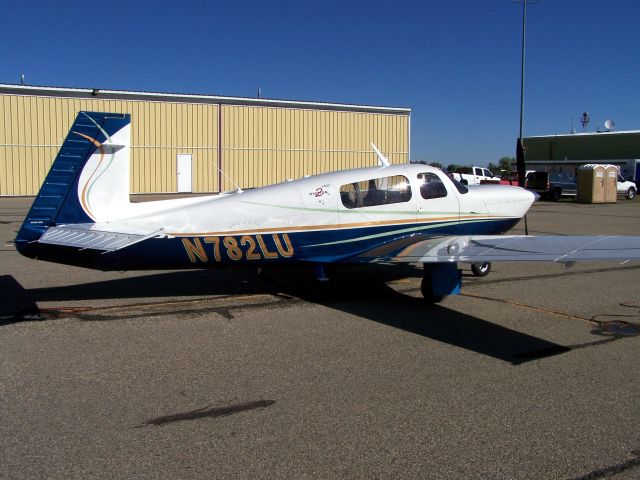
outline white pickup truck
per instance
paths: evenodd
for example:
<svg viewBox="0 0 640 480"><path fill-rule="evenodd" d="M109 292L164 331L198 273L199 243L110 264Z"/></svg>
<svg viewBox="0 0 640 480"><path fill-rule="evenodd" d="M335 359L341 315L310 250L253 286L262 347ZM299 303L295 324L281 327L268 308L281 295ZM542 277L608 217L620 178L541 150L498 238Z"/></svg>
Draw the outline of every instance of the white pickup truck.
<svg viewBox="0 0 640 480"><path fill-rule="evenodd" d="M636 189L636 185L634 182L625 180L620 174L618 174L617 185L617 193L619 196L623 196L627 199L631 200L635 197L637 192Z"/></svg>
<svg viewBox="0 0 640 480"><path fill-rule="evenodd" d="M450 177L465 185L476 185L488 183L499 183L500 179L496 177L486 168L474 166L467 167L460 167L450 174Z"/></svg>

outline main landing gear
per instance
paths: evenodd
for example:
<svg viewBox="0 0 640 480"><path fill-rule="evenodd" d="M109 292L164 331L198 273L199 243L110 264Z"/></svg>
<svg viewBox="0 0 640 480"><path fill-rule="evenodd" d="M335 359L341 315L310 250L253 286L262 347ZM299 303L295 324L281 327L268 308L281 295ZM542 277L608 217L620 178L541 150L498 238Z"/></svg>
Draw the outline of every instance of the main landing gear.
<svg viewBox="0 0 640 480"><path fill-rule="evenodd" d="M450 263L424 263L424 276L421 283L421 291L424 298L428 303L436 303L440 301L447 295L455 295L460 293L462 278L462 272L458 267L456 262Z"/></svg>
<svg viewBox="0 0 640 480"><path fill-rule="evenodd" d="M424 275L421 284L421 292L425 300L429 303L435 303L440 302L446 295L455 295L460 294L462 276L462 272L458 267L456 262L450 263L424 263ZM471 264L471 269L474 276L481 277L488 275L491 270L491 262Z"/></svg>

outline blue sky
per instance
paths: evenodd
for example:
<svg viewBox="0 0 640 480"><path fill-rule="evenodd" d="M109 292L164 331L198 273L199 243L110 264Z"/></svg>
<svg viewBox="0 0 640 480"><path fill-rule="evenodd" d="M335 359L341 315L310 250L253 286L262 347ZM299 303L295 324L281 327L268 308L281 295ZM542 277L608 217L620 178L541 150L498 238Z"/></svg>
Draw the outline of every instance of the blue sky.
<svg viewBox="0 0 640 480"><path fill-rule="evenodd" d="M412 111L412 160L484 164L514 154L519 115L521 7L508 0L356 2L342 1L303 2L281 1L262 2L130 1L91 2L63 1L0 2L3 14L0 23L0 83L17 83L22 72L28 84L58 86L251 96L261 87L263 97L410 107ZM591 113L592 129L612 117L618 130L640 130L640 3L636 0L543 0L528 8L525 135L568 133L583 111Z"/></svg>

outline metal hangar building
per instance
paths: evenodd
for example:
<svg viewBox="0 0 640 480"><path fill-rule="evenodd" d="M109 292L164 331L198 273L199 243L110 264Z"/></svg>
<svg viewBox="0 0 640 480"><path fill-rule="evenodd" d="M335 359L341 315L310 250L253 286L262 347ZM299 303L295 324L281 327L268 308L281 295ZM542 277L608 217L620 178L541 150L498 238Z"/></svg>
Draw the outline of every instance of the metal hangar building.
<svg viewBox="0 0 640 480"><path fill-rule="evenodd" d="M523 139L525 150L525 161L527 168L545 171L553 171L574 173L578 166L591 163L612 164L618 166L623 177L637 181L640 180L640 130L631 131L613 131L563 134L527 137Z"/></svg>
<svg viewBox="0 0 640 480"><path fill-rule="evenodd" d="M0 196L29 196L37 193L78 111L84 110L132 114L131 194L192 192L197 193L216 193L235 189L235 184L243 189L262 186L329 171L377 165L377 160L370 146L371 141L394 163L409 163L410 109L406 108L250 98L90 89L43 87L0 84Z"/></svg>

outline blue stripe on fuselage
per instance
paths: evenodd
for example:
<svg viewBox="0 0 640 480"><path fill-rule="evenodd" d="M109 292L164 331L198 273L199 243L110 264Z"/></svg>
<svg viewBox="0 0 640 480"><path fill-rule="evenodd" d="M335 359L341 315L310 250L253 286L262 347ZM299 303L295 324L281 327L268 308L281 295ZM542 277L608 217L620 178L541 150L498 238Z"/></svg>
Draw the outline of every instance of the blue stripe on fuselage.
<svg viewBox="0 0 640 480"><path fill-rule="evenodd" d="M494 220L478 220L455 223L446 222L424 224L424 229L415 229L421 225L376 226L346 229L318 230L298 232L164 238L153 238L115 252L105 253L88 250L79 251L75 248L38 244L38 258L51 261L71 264L104 270L120 270L227 267L237 266L254 267L277 264L310 263L344 263L357 262L356 257L393 243L405 246L433 237L468 235L492 235L502 233L513 227L519 220L518 218Z"/></svg>

